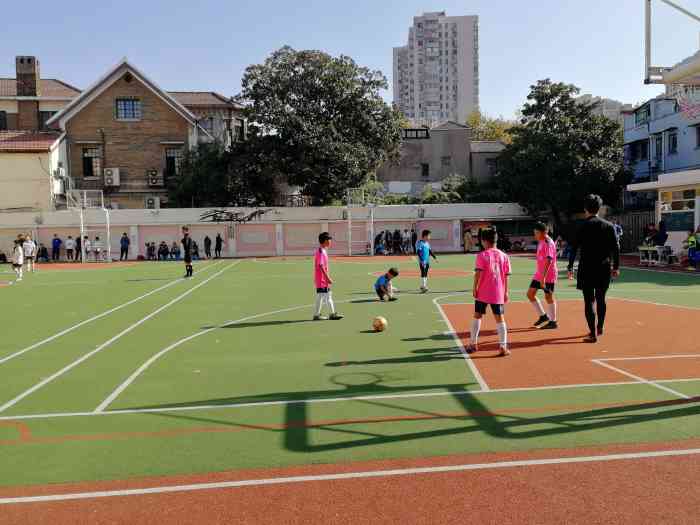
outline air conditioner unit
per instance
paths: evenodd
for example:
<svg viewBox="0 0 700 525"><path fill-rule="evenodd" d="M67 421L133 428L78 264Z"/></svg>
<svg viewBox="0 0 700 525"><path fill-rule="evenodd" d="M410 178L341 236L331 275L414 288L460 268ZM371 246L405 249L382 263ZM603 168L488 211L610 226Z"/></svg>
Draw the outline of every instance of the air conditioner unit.
<svg viewBox="0 0 700 525"><path fill-rule="evenodd" d="M160 207L160 197L147 197L146 200L146 209L159 209Z"/></svg>
<svg viewBox="0 0 700 525"><path fill-rule="evenodd" d="M116 187L120 185L120 175L119 168L105 168L103 173L104 177L104 185L110 187Z"/></svg>
<svg viewBox="0 0 700 525"><path fill-rule="evenodd" d="M156 187L163 186L164 182L163 178L160 171L155 169L148 169L147 172L148 185L152 187Z"/></svg>

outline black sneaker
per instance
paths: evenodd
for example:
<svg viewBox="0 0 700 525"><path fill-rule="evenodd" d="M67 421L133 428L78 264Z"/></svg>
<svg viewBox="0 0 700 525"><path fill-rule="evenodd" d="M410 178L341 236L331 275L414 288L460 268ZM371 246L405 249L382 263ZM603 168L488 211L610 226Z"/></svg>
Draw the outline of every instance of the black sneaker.
<svg viewBox="0 0 700 525"><path fill-rule="evenodd" d="M548 321L547 324L544 325L539 328L542 330L546 330L557 329L558 327L558 325L556 321Z"/></svg>
<svg viewBox="0 0 700 525"><path fill-rule="evenodd" d="M329 316L330 321L331 320L340 320L344 318L344 316L340 314L336 313Z"/></svg>
<svg viewBox="0 0 700 525"><path fill-rule="evenodd" d="M598 337L603 336L604 332L604 331L602 327L598 327L597 330L597 335Z"/></svg>
<svg viewBox="0 0 700 525"><path fill-rule="evenodd" d="M390 297L392 298L387 299L391 302L397 301L399 299L396 297Z"/></svg>
<svg viewBox="0 0 700 525"><path fill-rule="evenodd" d="M545 315L542 315L534 324L533 326L538 327L543 324L549 322L549 318Z"/></svg>

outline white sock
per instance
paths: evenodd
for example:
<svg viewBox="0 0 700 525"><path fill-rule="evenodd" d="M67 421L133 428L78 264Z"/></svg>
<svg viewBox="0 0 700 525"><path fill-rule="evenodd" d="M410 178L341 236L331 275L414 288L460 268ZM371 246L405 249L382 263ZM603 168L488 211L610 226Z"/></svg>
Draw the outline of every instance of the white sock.
<svg viewBox="0 0 700 525"><path fill-rule="evenodd" d="M315 305L315 316L320 316L323 304L324 294L318 293L316 294Z"/></svg>
<svg viewBox="0 0 700 525"><path fill-rule="evenodd" d="M531 304L540 317L544 315L545 315L545 310L544 310L540 301L539 298L536 297L534 301L531 301Z"/></svg>
<svg viewBox="0 0 700 525"><path fill-rule="evenodd" d="M478 339L481 326L481 319L473 319L471 324L470 341L472 345L476 345L478 343Z"/></svg>
<svg viewBox="0 0 700 525"><path fill-rule="evenodd" d="M421 283L423 288L427 288L427 279L426 277L422 277L421 279Z"/></svg>
<svg viewBox="0 0 700 525"><path fill-rule="evenodd" d="M497 323L496 327L499 338L499 345L503 348L507 348L507 326L505 322Z"/></svg>
<svg viewBox="0 0 700 525"><path fill-rule="evenodd" d="M326 295L326 302L328 305L331 314L335 314L336 313L334 303L332 297L332 292L329 291Z"/></svg>
<svg viewBox="0 0 700 525"><path fill-rule="evenodd" d="M555 322L557 321L557 307L556 302L554 302L550 304L547 304L547 315L550 321Z"/></svg>

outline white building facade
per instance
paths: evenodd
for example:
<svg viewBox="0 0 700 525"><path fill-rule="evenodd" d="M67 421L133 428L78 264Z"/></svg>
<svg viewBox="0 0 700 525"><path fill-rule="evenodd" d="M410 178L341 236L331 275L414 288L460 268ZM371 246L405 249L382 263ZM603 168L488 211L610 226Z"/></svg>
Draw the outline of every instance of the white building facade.
<svg viewBox="0 0 700 525"><path fill-rule="evenodd" d="M464 123L469 115L479 109L479 65L478 16L447 16L446 11L428 12L414 18L413 26L409 28L408 43L393 50L393 87L394 103L414 125L431 127L447 120Z"/></svg>

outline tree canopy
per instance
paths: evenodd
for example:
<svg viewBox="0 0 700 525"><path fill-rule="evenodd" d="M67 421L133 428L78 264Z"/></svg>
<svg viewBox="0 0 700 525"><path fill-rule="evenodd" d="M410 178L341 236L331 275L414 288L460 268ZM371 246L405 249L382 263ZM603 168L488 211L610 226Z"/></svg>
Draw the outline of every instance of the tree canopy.
<svg viewBox="0 0 700 525"><path fill-rule="evenodd" d="M510 130L516 123L501 118L495 118L486 116L477 110L469 115L466 123L470 128L470 139L476 141L493 141L497 140L507 144L511 142Z"/></svg>

